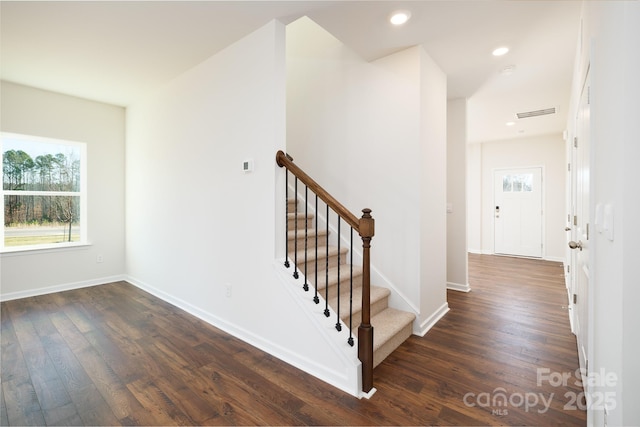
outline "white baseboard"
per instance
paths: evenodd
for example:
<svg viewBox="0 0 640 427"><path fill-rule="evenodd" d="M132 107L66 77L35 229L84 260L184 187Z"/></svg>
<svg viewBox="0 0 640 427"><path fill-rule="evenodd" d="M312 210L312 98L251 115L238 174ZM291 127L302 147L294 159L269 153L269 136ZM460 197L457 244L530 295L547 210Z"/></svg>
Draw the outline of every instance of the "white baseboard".
<svg viewBox="0 0 640 427"><path fill-rule="evenodd" d="M0 294L0 301L7 301L54 293L95 286L126 280L126 275L117 275L115 276L111 276L83 281L46 287L23 291L13 292L4 294Z"/></svg>
<svg viewBox="0 0 640 427"><path fill-rule="evenodd" d="M368 400L376 393L377 389L374 387L368 392L362 392L360 397Z"/></svg>
<svg viewBox="0 0 640 427"><path fill-rule="evenodd" d="M451 282L447 282L447 289L462 292L470 292L471 288L469 284L465 285Z"/></svg>
<svg viewBox="0 0 640 427"><path fill-rule="evenodd" d="M542 258L545 260L548 261L563 263L564 265L565 261L565 258L561 257L546 256Z"/></svg>
<svg viewBox="0 0 640 427"><path fill-rule="evenodd" d="M576 335L576 331L574 325L573 306L569 306L567 310L570 324L570 329L572 333L572 334Z"/></svg>
<svg viewBox="0 0 640 427"><path fill-rule="evenodd" d="M450 310L447 302L446 302L430 316L421 323L419 327L419 331L413 333L422 337Z"/></svg>
<svg viewBox="0 0 640 427"><path fill-rule="evenodd" d="M353 386L354 381L349 378L345 379L348 373L333 371L304 358L300 355L278 345L244 328L220 318L209 312L203 310L181 299L177 298L138 279L128 276L126 280L133 285L179 308L213 326L305 372L347 393L359 398L365 397L360 390L361 378L356 379L357 387ZM359 366L356 373L360 373ZM356 356L355 362L359 363ZM346 341L342 344L347 345Z"/></svg>
<svg viewBox="0 0 640 427"><path fill-rule="evenodd" d="M468 248L467 251L468 253L482 255L492 255L495 253L491 250L472 249Z"/></svg>

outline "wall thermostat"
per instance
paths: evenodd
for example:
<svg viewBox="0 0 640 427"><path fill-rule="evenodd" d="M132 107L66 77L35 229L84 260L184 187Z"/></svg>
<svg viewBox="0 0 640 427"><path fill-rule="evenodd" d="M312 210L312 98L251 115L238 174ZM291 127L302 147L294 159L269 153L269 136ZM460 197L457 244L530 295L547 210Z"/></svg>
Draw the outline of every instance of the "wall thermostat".
<svg viewBox="0 0 640 427"><path fill-rule="evenodd" d="M242 164L242 169L244 173L252 172L254 168L254 163L253 159L245 159Z"/></svg>

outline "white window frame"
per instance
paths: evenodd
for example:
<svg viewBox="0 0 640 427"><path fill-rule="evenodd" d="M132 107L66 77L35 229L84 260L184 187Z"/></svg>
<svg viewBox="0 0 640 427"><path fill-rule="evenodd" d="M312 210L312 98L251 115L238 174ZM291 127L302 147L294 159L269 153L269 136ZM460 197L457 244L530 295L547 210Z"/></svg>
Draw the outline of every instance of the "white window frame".
<svg viewBox="0 0 640 427"><path fill-rule="evenodd" d="M0 132L0 154L4 154L4 140L8 139L67 146L72 146L80 150L80 191L76 192L62 191L34 191L4 190L4 181L1 189L2 203L2 210L0 213L0 219L2 219L2 226L0 229L0 253L10 253L40 250L48 250L84 246L88 245L88 239L87 232L88 228L87 195L87 144L83 142L65 140L5 132ZM5 246L4 206L5 196L9 195L32 196L69 196L80 197L80 240L73 242L50 243L34 245L10 246Z"/></svg>

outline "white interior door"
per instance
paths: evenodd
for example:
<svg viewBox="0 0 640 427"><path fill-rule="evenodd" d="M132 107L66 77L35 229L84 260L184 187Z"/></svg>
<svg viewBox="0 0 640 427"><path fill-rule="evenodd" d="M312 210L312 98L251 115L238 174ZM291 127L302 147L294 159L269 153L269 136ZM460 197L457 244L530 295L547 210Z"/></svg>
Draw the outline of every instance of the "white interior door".
<svg viewBox="0 0 640 427"><path fill-rule="evenodd" d="M574 146L574 138L573 134L567 142L567 157L570 163L569 170L569 177L566 191L567 197L567 219L565 225L566 238L567 242L575 240L574 236L576 232L574 224L574 218L576 210L577 193L576 170L576 150ZM565 252L566 263L568 263L566 272L566 283L568 291L570 323L572 333L576 334L575 323L575 313L571 302L576 291L575 275L576 267L576 252L567 246ZM579 132L574 129L575 134Z"/></svg>
<svg viewBox="0 0 640 427"><path fill-rule="evenodd" d="M498 170L494 172L494 228L495 254L501 254L532 257L542 257L542 215L542 168L538 167L520 169Z"/></svg>
<svg viewBox="0 0 640 427"><path fill-rule="evenodd" d="M576 119L576 136L574 142L574 153L575 165L573 179L575 183L575 194L572 239L569 246L573 248L572 262L574 266L572 270L574 275L574 292L572 300L572 310L574 327L579 351L580 367L587 369L588 329L588 301L590 266L589 260L590 186L590 103L589 95L590 85L589 74L587 73L580 100L580 105Z"/></svg>

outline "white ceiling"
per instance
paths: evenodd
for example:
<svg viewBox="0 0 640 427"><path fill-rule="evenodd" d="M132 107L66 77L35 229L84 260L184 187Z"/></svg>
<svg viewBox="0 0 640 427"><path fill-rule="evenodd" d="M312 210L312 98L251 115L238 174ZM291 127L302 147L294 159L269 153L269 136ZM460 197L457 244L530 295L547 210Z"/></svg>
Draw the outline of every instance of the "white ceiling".
<svg viewBox="0 0 640 427"><path fill-rule="evenodd" d="M565 128L573 64L578 33L581 1L448 0L434 1L264 1L80 1L60 2L0 1L1 76L4 80L126 107L144 93L158 87L273 19L288 23L306 14L367 60L372 60L420 43L448 76L448 98L469 98L469 142L494 140L561 132ZM388 14L397 9L411 10L412 18L403 28L393 28L388 23ZM517 120L514 113L557 107L557 115ZM512 50L504 57L494 58L490 51L503 44ZM508 65L515 65L515 71L507 77L499 72ZM507 121L517 122L515 126L505 127Z"/></svg>

